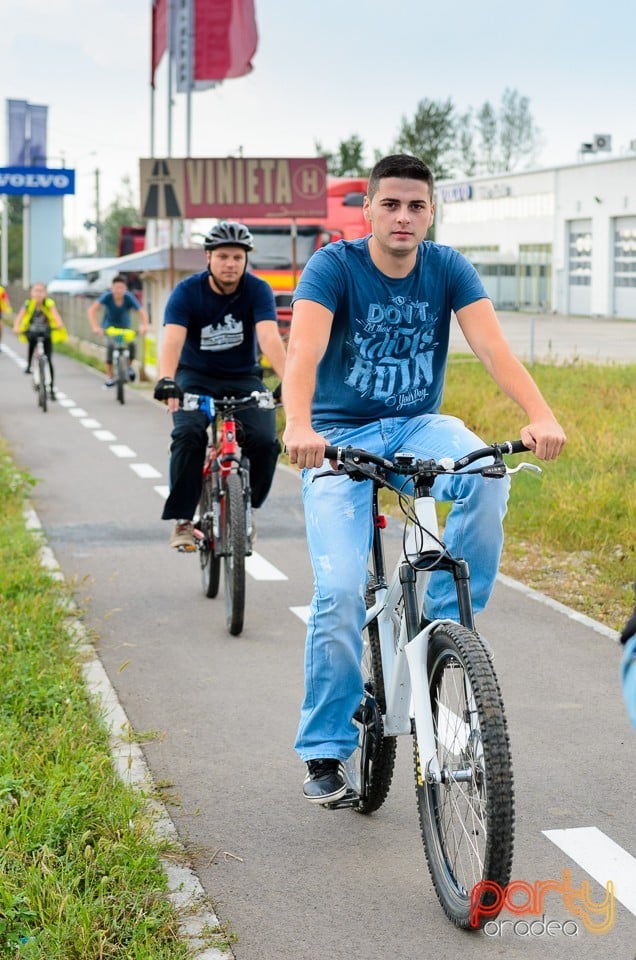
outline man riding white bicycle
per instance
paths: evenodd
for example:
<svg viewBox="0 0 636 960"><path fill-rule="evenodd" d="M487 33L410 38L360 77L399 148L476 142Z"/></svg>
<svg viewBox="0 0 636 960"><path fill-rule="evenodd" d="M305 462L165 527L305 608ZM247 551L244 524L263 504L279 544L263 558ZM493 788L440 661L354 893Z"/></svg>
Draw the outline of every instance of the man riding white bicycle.
<svg viewBox="0 0 636 960"><path fill-rule="evenodd" d="M221 398L228 396L244 397L263 388L258 349L266 357L277 375L282 378L285 362L285 349L278 330L274 297L268 284L247 271L247 252L253 249L253 236L243 224L227 220L213 226L203 240L208 268L178 283L167 303L164 321L165 329L159 364L160 378L153 393L156 399L166 402L173 417L170 469L170 493L165 503L162 518L177 520L169 543L173 548L195 551L193 520L201 492L201 478L206 449L208 417L200 410L184 412L178 408L184 392ZM250 462L250 480L253 508L263 505L270 489L280 448L276 433L275 411L254 407L241 411L240 419L243 430L240 440L243 451Z"/></svg>
<svg viewBox="0 0 636 960"><path fill-rule="evenodd" d="M401 449L421 458L458 457L485 444L458 419L439 414L447 359L451 310L455 314L468 343L500 388L525 411L529 423L520 430L521 440L542 460L559 456L566 436L528 372L510 351L481 280L473 267L458 251L424 240L434 218L433 177L428 167L417 158L402 154L382 158L372 170L363 209L372 231L368 238L333 243L313 254L296 288L284 388L286 427L283 439L291 462L302 468L308 546L316 579L308 626L305 661L305 693L295 747L308 769L302 792L309 801L322 804L337 801L348 790L341 766L358 744L358 730L352 719L364 695L360 665L368 562L372 531L369 483L351 483L345 476L313 484L314 468L323 467L325 444L360 447L390 459ZM503 538L502 528L509 483L456 475L440 478L433 491L437 500L455 501L445 527L445 540L452 555L464 557L470 566L474 611L484 610L497 574ZM427 618L458 617L454 580L444 572L433 573L426 597Z"/></svg>

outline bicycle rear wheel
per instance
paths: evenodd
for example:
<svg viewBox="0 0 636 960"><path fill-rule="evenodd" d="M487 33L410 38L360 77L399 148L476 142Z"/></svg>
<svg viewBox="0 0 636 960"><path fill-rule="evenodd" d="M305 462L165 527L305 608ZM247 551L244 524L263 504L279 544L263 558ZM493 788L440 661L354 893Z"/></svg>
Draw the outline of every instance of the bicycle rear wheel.
<svg viewBox="0 0 636 960"><path fill-rule="evenodd" d="M431 876L438 898L449 919L459 927L480 927L500 911L482 914L477 907L489 908L495 901L493 892L479 892L480 882L491 881L503 887L510 881L514 836L514 796L512 766L504 707L493 665L480 639L460 624L444 623L434 630L430 642L428 660L428 677L438 761L442 772L442 783L429 783L421 766L416 739L414 743L415 777L420 826Z"/></svg>
<svg viewBox="0 0 636 960"><path fill-rule="evenodd" d="M362 671L365 691L376 703L379 715L375 731L370 734L377 742L372 744L365 767L361 772L361 780L360 801L355 808L358 813L368 814L377 810L387 798L392 781L396 754L397 738L383 736L381 716L386 712L386 701L378 627L376 621L372 621L365 630L362 663ZM367 609L374 604L373 580L370 580L366 595Z"/></svg>
<svg viewBox="0 0 636 960"><path fill-rule="evenodd" d="M245 600L245 559L247 548L247 543L242 479L238 473L230 473L226 478L222 503L222 526L223 534L222 549L224 561L224 581L226 622L229 632L233 635L239 635L243 629Z"/></svg>
<svg viewBox="0 0 636 960"><path fill-rule="evenodd" d="M47 412L47 360L45 355L41 354L38 358L38 404L41 408L43 412Z"/></svg>
<svg viewBox="0 0 636 960"><path fill-rule="evenodd" d="M126 358L123 353L119 354L117 368L117 399L121 405L125 403L125 384L128 374L128 367Z"/></svg>
<svg viewBox="0 0 636 960"><path fill-rule="evenodd" d="M209 599L217 596L219 588L221 561L216 552L216 544L213 531L213 504L212 483L210 477L206 476L203 481L201 497L199 507L199 527L204 536L203 544L199 546L199 555L201 570L203 592Z"/></svg>

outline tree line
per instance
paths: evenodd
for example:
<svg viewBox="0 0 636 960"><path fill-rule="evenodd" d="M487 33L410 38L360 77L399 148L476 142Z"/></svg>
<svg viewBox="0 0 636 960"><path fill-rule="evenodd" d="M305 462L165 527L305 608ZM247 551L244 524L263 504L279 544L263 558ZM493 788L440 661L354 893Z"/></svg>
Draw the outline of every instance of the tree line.
<svg viewBox="0 0 636 960"><path fill-rule="evenodd" d="M478 175L509 172L519 168L532 166L541 145L541 133L531 114L529 98L510 88L506 88L497 107L487 100L478 108L459 112L451 98L443 100L421 99L412 118L403 116L396 138L387 151L372 149L373 160L369 165L365 160L367 154L366 145L356 133L340 143L334 152L325 149L319 141L315 143L318 154L327 158L328 173L337 176L367 176L376 160L385 153L403 152L418 156L426 162L437 180L453 179Z"/></svg>

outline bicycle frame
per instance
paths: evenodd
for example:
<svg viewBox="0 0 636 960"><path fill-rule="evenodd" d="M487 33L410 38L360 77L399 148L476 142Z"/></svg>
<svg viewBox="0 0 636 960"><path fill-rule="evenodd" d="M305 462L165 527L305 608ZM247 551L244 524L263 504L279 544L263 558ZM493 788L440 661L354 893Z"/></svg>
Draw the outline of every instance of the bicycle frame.
<svg viewBox="0 0 636 960"><path fill-rule="evenodd" d="M244 486L246 519L246 531L248 538L252 535L251 507L248 470L244 472L241 461L241 452L236 435L236 421L233 408L228 406L212 418L210 424L211 436L202 477L211 476L213 488L218 494L213 501L213 530L215 538L220 538L220 514L218 497L223 495L223 489L231 472L241 472Z"/></svg>
<svg viewBox="0 0 636 960"><path fill-rule="evenodd" d="M434 498L430 496L414 497L414 510L419 524L418 535L420 541L416 546L416 527L411 525L405 546L388 585L385 579L381 519L377 511L377 488L373 488L374 513L373 563L376 580L376 601L366 614L365 627L375 619L378 627L386 694L385 736L407 735L413 733L413 713L420 757L428 777L441 782L441 772L438 763L428 689L425 685L429 635L441 621L433 621L409 637L407 625L421 622L424 595L430 574L420 570L417 576L405 557L414 562L429 551L439 556L438 524ZM402 601L410 615L398 618L397 610ZM472 624L472 609L468 619Z"/></svg>

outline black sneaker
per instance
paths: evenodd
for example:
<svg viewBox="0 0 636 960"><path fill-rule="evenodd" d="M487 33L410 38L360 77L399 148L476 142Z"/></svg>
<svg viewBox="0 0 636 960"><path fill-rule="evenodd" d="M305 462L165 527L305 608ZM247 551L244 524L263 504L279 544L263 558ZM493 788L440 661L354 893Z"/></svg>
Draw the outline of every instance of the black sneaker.
<svg viewBox="0 0 636 960"><path fill-rule="evenodd" d="M347 791L347 786L341 770L340 761L336 759L328 758L307 761L308 772L303 784L303 794L310 802L323 804L333 802L341 798Z"/></svg>

